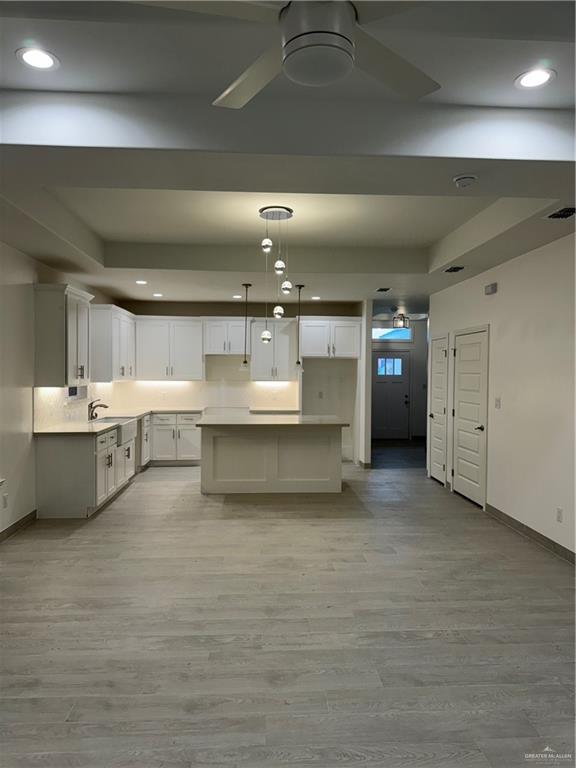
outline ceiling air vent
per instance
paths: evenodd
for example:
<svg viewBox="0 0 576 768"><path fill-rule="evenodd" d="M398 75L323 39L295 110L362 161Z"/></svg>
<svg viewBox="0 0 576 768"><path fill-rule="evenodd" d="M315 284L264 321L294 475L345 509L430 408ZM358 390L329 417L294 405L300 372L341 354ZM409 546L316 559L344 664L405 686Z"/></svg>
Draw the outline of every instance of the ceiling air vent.
<svg viewBox="0 0 576 768"><path fill-rule="evenodd" d="M565 219L570 218L574 215L576 211L576 207L564 207L548 215L547 218L552 219Z"/></svg>
<svg viewBox="0 0 576 768"><path fill-rule="evenodd" d="M377 289L376 288L376 292L386 292L390 290L390 288L388 287L382 287Z"/></svg>
<svg viewBox="0 0 576 768"><path fill-rule="evenodd" d="M462 271L465 268L461 266L452 266L444 270L447 273L454 273Z"/></svg>

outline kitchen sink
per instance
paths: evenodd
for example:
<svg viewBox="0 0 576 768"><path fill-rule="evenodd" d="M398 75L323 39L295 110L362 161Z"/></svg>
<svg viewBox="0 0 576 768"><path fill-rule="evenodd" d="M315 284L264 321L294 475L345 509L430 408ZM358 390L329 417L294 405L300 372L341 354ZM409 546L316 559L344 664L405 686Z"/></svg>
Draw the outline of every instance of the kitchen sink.
<svg viewBox="0 0 576 768"><path fill-rule="evenodd" d="M95 420L98 423L116 423L118 426L118 444L121 445L135 438L137 434L137 424L138 420L135 418L121 417L102 417Z"/></svg>

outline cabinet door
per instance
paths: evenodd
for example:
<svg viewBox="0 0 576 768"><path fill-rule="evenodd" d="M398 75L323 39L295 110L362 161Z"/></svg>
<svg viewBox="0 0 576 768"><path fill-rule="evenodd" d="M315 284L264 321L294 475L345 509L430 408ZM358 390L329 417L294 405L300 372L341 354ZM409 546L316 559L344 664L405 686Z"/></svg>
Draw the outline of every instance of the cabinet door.
<svg viewBox="0 0 576 768"><path fill-rule="evenodd" d="M170 323L166 321L136 321L136 373L138 379L149 380L163 380L169 378L170 356Z"/></svg>
<svg viewBox="0 0 576 768"><path fill-rule="evenodd" d="M118 380L124 378L124 373L122 369L121 354L121 319L117 314L113 314L111 323L112 329L112 375L114 380Z"/></svg>
<svg viewBox="0 0 576 768"><path fill-rule="evenodd" d="M124 480L129 480L135 473L135 441L134 439L126 443L121 446L123 452L124 468Z"/></svg>
<svg viewBox="0 0 576 768"><path fill-rule="evenodd" d="M135 322L126 316L119 319L119 350L120 378L125 378L129 379L135 377Z"/></svg>
<svg viewBox="0 0 576 768"><path fill-rule="evenodd" d="M301 357L330 357L330 322L326 320L310 321L306 320L301 322L300 331L300 353Z"/></svg>
<svg viewBox="0 0 576 768"><path fill-rule="evenodd" d="M227 321L204 321L204 354L228 354Z"/></svg>
<svg viewBox="0 0 576 768"><path fill-rule="evenodd" d="M332 332L331 347L332 357L358 358L360 355L360 344L361 330L360 323L352 321L346 321L332 321Z"/></svg>
<svg viewBox="0 0 576 768"><path fill-rule="evenodd" d="M244 320L240 321L230 321L228 324L228 354L244 354ZM249 337L250 333L250 326L248 323L247 355L250 353L250 341Z"/></svg>
<svg viewBox="0 0 576 768"><path fill-rule="evenodd" d="M112 495L116 490L118 486L116 467L116 448L112 447L105 452L108 458L107 467L107 496ZM122 465L119 470L123 471Z"/></svg>
<svg viewBox="0 0 576 768"><path fill-rule="evenodd" d="M70 295L66 297L66 334L67 356L67 386L76 386L79 384L78 353L78 308L79 302L78 298Z"/></svg>
<svg viewBox="0 0 576 768"><path fill-rule="evenodd" d="M142 425L141 444L141 465L144 466L150 461L151 452L150 451L150 434L151 426Z"/></svg>
<svg viewBox="0 0 576 768"><path fill-rule="evenodd" d="M179 425L177 428L177 458L180 460L195 460L200 459L201 429L194 425Z"/></svg>
<svg viewBox="0 0 576 768"><path fill-rule="evenodd" d="M170 374L172 379L179 380L201 380L203 376L202 341L202 323L198 321L173 321L171 331L171 355Z"/></svg>
<svg viewBox="0 0 576 768"><path fill-rule="evenodd" d="M256 321L252 325L251 339L252 339L250 365L251 379L258 381L274 380L274 331L273 325L270 322L268 326L273 335L271 343L263 344L260 338L262 332L266 327L264 322L260 321Z"/></svg>
<svg viewBox="0 0 576 768"><path fill-rule="evenodd" d="M76 309L77 325L77 358L78 374L79 384L84 385L90 381L90 361L89 357L90 337L90 307L89 303L83 300L78 300Z"/></svg>
<svg viewBox="0 0 576 768"><path fill-rule="evenodd" d="M129 324L128 329L128 358L127 356L128 369L130 378L136 378L136 342L135 337L136 329L135 320L132 319L128 319Z"/></svg>
<svg viewBox="0 0 576 768"><path fill-rule="evenodd" d="M96 455L96 506L98 506L106 500L108 494L107 485L107 475L109 458L109 454L107 450L101 450Z"/></svg>
<svg viewBox="0 0 576 768"><path fill-rule="evenodd" d="M290 380L296 378L295 342L296 324L293 320L276 324L274 330L274 360L275 378L279 380Z"/></svg>
<svg viewBox="0 0 576 768"><path fill-rule="evenodd" d="M176 433L176 426L166 426L154 425L152 428L152 458L155 460L175 460L177 456Z"/></svg>

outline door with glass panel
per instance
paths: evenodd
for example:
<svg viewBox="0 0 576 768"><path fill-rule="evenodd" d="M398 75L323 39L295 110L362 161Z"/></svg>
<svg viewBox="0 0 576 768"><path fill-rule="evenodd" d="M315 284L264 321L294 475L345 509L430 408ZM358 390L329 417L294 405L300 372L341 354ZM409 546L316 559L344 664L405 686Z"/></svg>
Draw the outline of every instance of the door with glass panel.
<svg viewBox="0 0 576 768"><path fill-rule="evenodd" d="M372 379L372 439L410 439L410 352L391 351L381 352L373 352Z"/></svg>

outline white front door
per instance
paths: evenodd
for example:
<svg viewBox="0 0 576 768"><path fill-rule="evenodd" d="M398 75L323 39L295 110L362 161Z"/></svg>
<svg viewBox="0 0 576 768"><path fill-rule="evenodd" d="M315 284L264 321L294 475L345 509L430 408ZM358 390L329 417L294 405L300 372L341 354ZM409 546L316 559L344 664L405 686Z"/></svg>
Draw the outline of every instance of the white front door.
<svg viewBox="0 0 576 768"><path fill-rule="evenodd" d="M372 438L377 439L409 439L410 433L410 353L406 351L398 351L382 352L373 352L372 381Z"/></svg>
<svg viewBox="0 0 576 768"><path fill-rule="evenodd" d="M484 330L455 336L454 411L454 426L453 489L483 507L486 501L486 467L487 421L488 355L488 333Z"/></svg>
<svg viewBox="0 0 576 768"><path fill-rule="evenodd" d="M447 336L431 340L430 349L431 359L430 363L431 369L429 424L428 436L430 461L430 476L443 483L446 483L447 415L448 342Z"/></svg>

